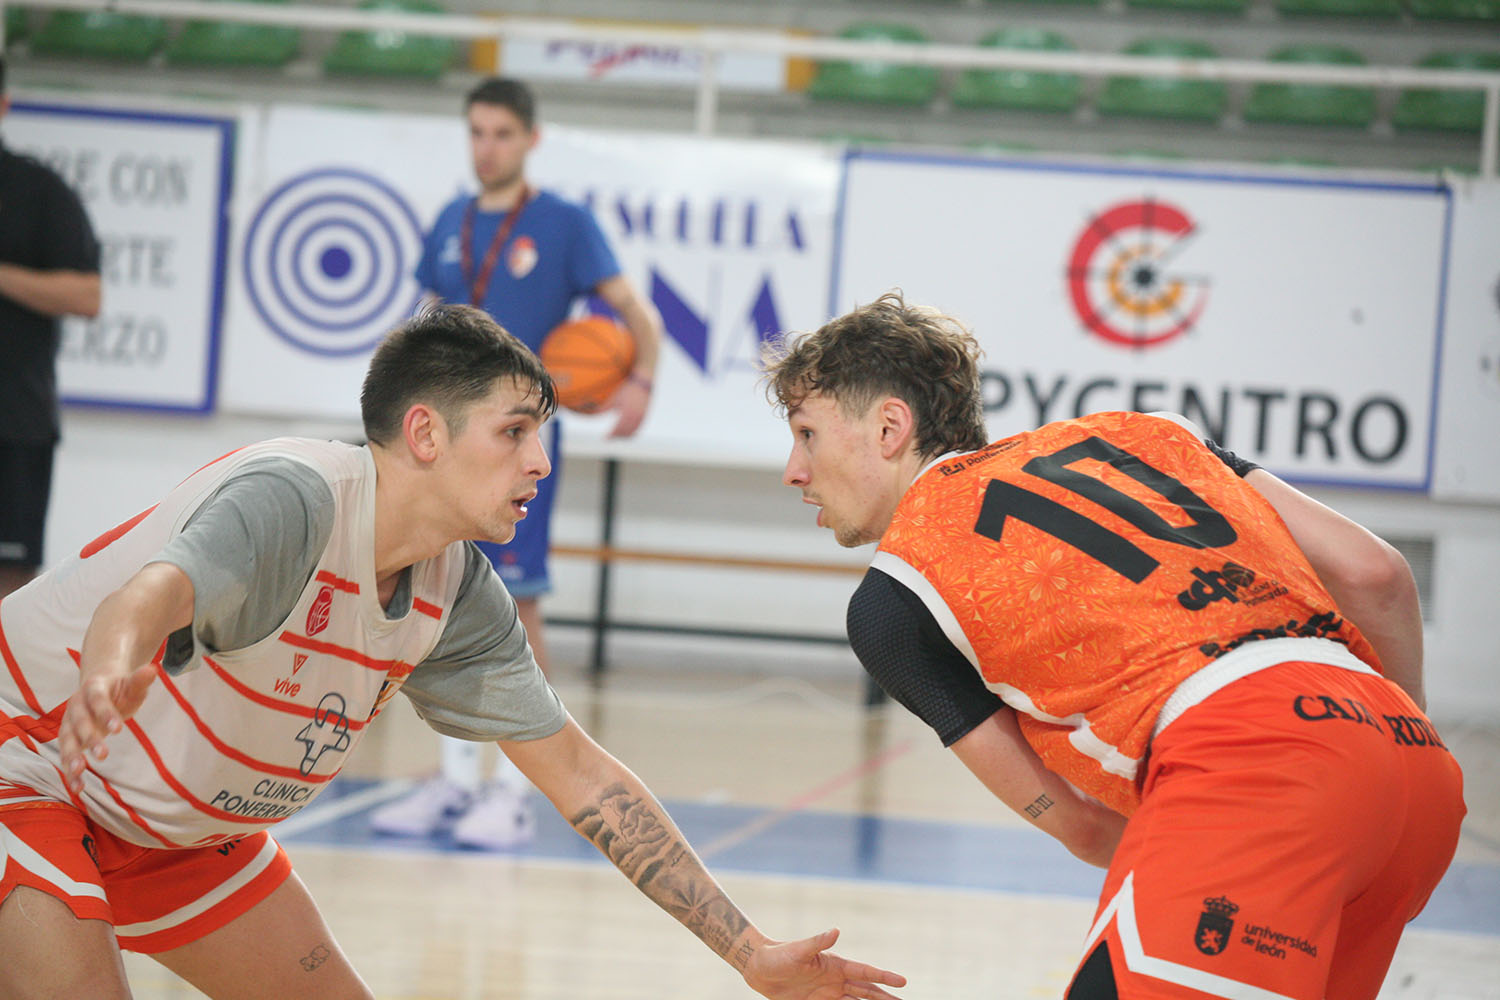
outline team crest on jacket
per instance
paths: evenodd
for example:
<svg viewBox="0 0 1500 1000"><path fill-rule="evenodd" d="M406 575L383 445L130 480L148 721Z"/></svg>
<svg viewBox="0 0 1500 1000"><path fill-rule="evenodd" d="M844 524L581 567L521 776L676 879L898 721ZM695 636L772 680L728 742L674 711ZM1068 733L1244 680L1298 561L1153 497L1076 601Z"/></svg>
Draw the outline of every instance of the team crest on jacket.
<svg viewBox="0 0 1500 1000"><path fill-rule="evenodd" d="M305 625L306 635L311 636L318 634L328 626L331 615L331 608L333 597L333 590L331 586L325 585L321 589L309 610Z"/></svg>
<svg viewBox="0 0 1500 1000"><path fill-rule="evenodd" d="M1201 915L1195 933L1195 945L1203 954L1216 955L1224 951L1232 936L1234 923L1233 916L1238 910L1239 906L1223 896L1216 898L1208 898L1204 900L1205 910Z"/></svg>
<svg viewBox="0 0 1500 1000"><path fill-rule="evenodd" d="M514 241L507 258L507 265L513 277L517 279L523 278L531 272L538 262L539 254L535 241L528 235L520 235Z"/></svg>

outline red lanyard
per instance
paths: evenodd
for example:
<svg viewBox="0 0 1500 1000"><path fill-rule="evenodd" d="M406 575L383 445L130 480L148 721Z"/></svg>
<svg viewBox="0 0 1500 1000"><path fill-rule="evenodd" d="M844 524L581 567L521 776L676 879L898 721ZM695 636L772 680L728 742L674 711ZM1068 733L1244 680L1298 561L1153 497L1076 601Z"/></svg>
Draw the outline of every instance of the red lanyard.
<svg viewBox="0 0 1500 1000"><path fill-rule="evenodd" d="M487 250L478 273L474 274L472 241L473 225L478 203L477 196L467 207L461 223L460 245L462 276L470 288L471 306L481 306L502 248L509 238L517 220L531 197L529 186L523 185L515 205L497 227L495 234Z"/></svg>

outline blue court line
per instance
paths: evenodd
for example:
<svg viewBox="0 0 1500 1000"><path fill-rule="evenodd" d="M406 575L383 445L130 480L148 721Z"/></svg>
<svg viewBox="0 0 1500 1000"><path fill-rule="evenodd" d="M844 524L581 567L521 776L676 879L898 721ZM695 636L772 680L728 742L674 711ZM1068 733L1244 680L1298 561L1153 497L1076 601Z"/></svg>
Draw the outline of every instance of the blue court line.
<svg viewBox="0 0 1500 1000"><path fill-rule="evenodd" d="M1076 859L1053 839L1035 830L834 812L800 811L714 855L709 864L714 871L735 871L974 890L1097 899L1104 873ZM476 853L454 845L446 830L428 838L392 838L373 833L368 826L368 808L340 812L339 800L370 791L375 782L340 778L302 815L303 829L281 839L290 847L303 844L375 849ZM1454 863L1413 926L1426 929L1500 936L1500 865ZM761 807L668 800L666 808L692 844L701 845L722 838L774 810ZM504 853L517 857L608 864L547 802L538 798L536 836L530 844ZM329 822L317 823L319 811L330 811Z"/></svg>

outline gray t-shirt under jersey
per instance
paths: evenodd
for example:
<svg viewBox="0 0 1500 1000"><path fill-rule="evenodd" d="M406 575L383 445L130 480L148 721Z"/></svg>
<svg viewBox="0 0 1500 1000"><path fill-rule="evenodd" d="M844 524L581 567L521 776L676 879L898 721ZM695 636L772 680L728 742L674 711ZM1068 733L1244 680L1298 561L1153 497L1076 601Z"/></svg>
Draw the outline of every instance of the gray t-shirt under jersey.
<svg viewBox="0 0 1500 1000"><path fill-rule="evenodd" d="M172 635L164 662L168 670L186 665L197 649L209 652L244 648L268 636L291 613L332 533L335 511L332 493L325 480L309 466L291 459L269 458L249 463L231 476L194 514L182 532L168 542L156 559L182 568L195 586L194 626ZM566 720L566 711L537 666L512 599L477 546L468 543L463 576L444 629L430 655L416 666L401 689L430 727L441 733L473 741L537 739L558 732ZM390 618L402 618L412 605L408 578L404 573L386 611Z"/></svg>

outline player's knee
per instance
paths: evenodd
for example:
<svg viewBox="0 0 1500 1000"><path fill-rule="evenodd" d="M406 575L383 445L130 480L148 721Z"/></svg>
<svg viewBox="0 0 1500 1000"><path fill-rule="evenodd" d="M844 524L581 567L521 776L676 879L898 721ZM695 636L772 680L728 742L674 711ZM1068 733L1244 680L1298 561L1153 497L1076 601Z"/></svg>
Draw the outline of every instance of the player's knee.
<svg viewBox="0 0 1500 1000"><path fill-rule="evenodd" d="M1119 1000L1108 949L1105 941L1100 941L1079 968L1065 996L1065 1000Z"/></svg>

